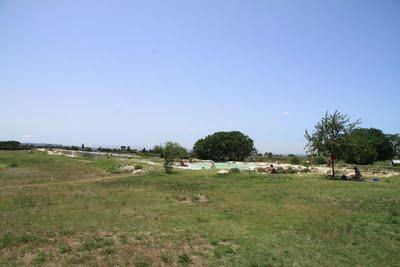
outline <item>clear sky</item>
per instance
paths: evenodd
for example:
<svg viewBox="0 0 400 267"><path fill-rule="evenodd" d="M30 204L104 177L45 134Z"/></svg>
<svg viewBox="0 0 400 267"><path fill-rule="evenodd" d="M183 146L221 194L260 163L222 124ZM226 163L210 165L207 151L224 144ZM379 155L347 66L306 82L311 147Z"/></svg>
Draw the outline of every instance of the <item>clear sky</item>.
<svg viewBox="0 0 400 267"><path fill-rule="evenodd" d="M304 130L312 128L325 112L338 110L354 119L362 119L364 127L377 127L388 133L400 133L400 0L373 1L363 0L304 1L266 0L168 0L118 1L80 0L34 1L0 0L0 139L14 139L26 142L125 145L151 147L169 140L176 141L189 148L199 138L216 131L227 130L240 130L252 137L258 150L280 153L302 153L304 146Z"/></svg>

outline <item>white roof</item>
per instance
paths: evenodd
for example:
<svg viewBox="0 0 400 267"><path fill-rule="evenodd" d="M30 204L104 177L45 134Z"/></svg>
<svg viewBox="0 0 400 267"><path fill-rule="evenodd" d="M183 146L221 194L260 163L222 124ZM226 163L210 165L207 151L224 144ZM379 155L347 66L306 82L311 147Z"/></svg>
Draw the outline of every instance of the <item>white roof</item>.
<svg viewBox="0 0 400 267"><path fill-rule="evenodd" d="M400 164L400 160L392 160L392 163L396 164Z"/></svg>

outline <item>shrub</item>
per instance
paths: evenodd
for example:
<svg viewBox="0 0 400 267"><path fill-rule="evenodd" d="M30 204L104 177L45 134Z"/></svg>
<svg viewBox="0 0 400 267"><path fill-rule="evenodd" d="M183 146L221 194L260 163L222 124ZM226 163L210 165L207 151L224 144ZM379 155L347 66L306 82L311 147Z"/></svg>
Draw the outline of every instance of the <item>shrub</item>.
<svg viewBox="0 0 400 267"><path fill-rule="evenodd" d="M173 165L173 160L169 159L165 159L164 163L164 167L165 171L167 174L171 174L172 173Z"/></svg>
<svg viewBox="0 0 400 267"><path fill-rule="evenodd" d="M7 166L10 168L14 168L18 167L18 164L14 162L11 163Z"/></svg>
<svg viewBox="0 0 400 267"><path fill-rule="evenodd" d="M323 165L327 164L327 158L324 156L320 154L314 154L316 155L312 155L311 160L314 164Z"/></svg>
<svg viewBox="0 0 400 267"><path fill-rule="evenodd" d="M190 265L192 263L192 259L185 253L184 254L179 256L179 262L182 264L186 265Z"/></svg>
<svg viewBox="0 0 400 267"><path fill-rule="evenodd" d="M119 166L117 164L113 164L111 165L106 167L106 171L113 174L119 173Z"/></svg>
<svg viewBox="0 0 400 267"><path fill-rule="evenodd" d="M88 237L83 243L81 248L84 250L90 251L92 250L101 248L109 246L114 246L114 240L110 238L105 238L97 236L91 236L93 237Z"/></svg>
<svg viewBox="0 0 400 267"><path fill-rule="evenodd" d="M229 171L230 174L236 173L240 173L240 169L238 168L231 168Z"/></svg>
<svg viewBox="0 0 400 267"><path fill-rule="evenodd" d="M235 250L230 246L226 246L222 245L217 247L214 249L214 255L218 258L222 258L223 256L235 254Z"/></svg>
<svg viewBox="0 0 400 267"><path fill-rule="evenodd" d="M139 164L137 164L134 166L135 170L139 170L143 169L143 166Z"/></svg>
<svg viewBox="0 0 400 267"><path fill-rule="evenodd" d="M292 156L290 160L290 163L294 165L296 165L300 164L300 159L295 156Z"/></svg>
<svg viewBox="0 0 400 267"><path fill-rule="evenodd" d="M14 239L13 235L9 234L11 233L6 233L0 240L0 248L4 248L9 246L13 244L13 239Z"/></svg>
<svg viewBox="0 0 400 267"><path fill-rule="evenodd" d="M45 262L47 257L45 253L46 252L41 251L37 253L33 261L34 263L39 265L44 263Z"/></svg>
<svg viewBox="0 0 400 267"><path fill-rule="evenodd" d="M172 262L173 259L171 255L167 254L162 254L160 257L162 261L163 262L168 264Z"/></svg>
<svg viewBox="0 0 400 267"><path fill-rule="evenodd" d="M72 251L72 248L66 243L62 243L61 245L60 243L59 250L61 254L63 254L68 253Z"/></svg>

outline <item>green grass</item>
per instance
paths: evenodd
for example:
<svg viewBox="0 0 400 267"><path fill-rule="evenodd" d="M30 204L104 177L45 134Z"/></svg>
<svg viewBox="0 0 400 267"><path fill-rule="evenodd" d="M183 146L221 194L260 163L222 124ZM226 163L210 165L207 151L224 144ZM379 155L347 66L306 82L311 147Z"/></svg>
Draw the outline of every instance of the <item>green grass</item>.
<svg viewBox="0 0 400 267"><path fill-rule="evenodd" d="M128 162L114 159L76 159L20 151L0 153L0 182L0 265L133 265L137 266L172 265L184 266L193 265L221 266L290 266L295 265L328 266L398 266L400 259L400 177L383 178L379 183L333 181L318 175L265 175L242 172L220 177L216 175L216 171L176 171L171 175L163 174L161 167L154 167L150 173L144 176L128 176L117 179L83 183L54 183L54 179L58 181L72 181L105 175L110 176L109 167L123 165ZM27 186L38 180L43 185ZM18 167L8 168L10 162L15 162ZM49 172L56 178L48 179Z"/></svg>
<svg viewBox="0 0 400 267"><path fill-rule="evenodd" d="M82 179L86 178L103 176L107 175L105 170L90 161L76 158L70 158L62 156L49 156L44 153L37 152L31 153L28 151L13 151L9 152L0 152L0 186L5 186L27 184L34 184L52 182L69 181Z"/></svg>

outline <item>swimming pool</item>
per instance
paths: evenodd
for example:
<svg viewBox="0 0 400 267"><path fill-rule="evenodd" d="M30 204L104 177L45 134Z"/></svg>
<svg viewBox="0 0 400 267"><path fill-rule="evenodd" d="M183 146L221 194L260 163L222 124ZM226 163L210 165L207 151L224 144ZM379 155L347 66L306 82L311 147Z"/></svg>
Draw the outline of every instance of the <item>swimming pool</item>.
<svg viewBox="0 0 400 267"><path fill-rule="evenodd" d="M243 170L253 169L260 166L256 163L252 162L253 163L237 162L218 162L216 163L215 164L215 168L218 169L228 169L237 168ZM210 162L196 162L194 163L189 163L187 168L190 169L194 170L211 169L212 167L212 163Z"/></svg>

